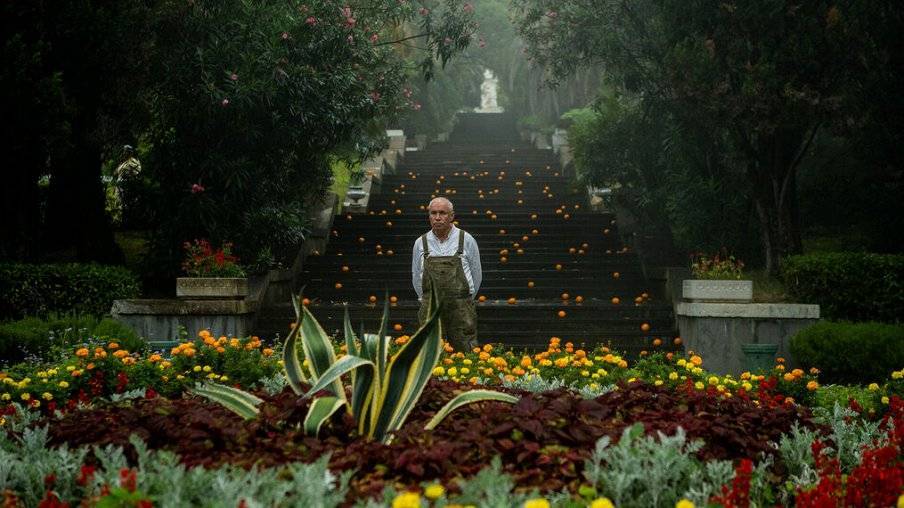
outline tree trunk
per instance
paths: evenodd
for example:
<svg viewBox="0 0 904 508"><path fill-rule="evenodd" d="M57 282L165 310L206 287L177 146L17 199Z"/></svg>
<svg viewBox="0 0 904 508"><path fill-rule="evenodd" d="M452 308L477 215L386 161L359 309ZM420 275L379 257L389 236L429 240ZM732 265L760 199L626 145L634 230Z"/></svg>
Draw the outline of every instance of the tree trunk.
<svg viewBox="0 0 904 508"><path fill-rule="evenodd" d="M775 172L765 172L754 167L747 170L753 181L753 199L760 225L766 269L769 274L775 276L779 275L783 258L787 256L801 253L802 249L799 222L797 215L796 170L789 170Z"/></svg>

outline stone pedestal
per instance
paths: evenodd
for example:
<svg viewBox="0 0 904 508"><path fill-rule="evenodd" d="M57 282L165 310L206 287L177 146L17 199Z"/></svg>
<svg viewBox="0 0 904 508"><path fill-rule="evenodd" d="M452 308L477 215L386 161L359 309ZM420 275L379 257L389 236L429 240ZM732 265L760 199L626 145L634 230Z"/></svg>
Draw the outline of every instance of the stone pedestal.
<svg viewBox="0 0 904 508"><path fill-rule="evenodd" d="M181 277L177 278L176 289L176 297L186 299L240 299L246 297L249 293L248 278L198 277Z"/></svg>
<svg viewBox="0 0 904 508"><path fill-rule="evenodd" d="M687 350L692 350L703 357L705 368L716 373L738 375L743 372L744 360L742 345L748 343L777 344L777 355L787 359L789 368L797 366L790 352L790 338L800 330L817 322L820 316L819 305L774 303L709 303L679 302L676 306L677 324Z"/></svg>
<svg viewBox="0 0 904 508"><path fill-rule="evenodd" d="M743 303L751 301L753 296L753 282L748 280L711 280L692 279L683 281L682 292L683 299L690 301L707 302Z"/></svg>

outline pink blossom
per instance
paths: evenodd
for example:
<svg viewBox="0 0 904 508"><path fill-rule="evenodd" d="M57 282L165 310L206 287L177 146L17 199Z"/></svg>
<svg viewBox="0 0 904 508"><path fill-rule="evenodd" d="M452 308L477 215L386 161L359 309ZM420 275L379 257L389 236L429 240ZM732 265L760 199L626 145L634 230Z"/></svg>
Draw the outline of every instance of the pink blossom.
<svg viewBox="0 0 904 508"><path fill-rule="evenodd" d="M478 45L480 48L484 48L486 45L486 41L482 38L480 38L478 44Z"/></svg>
<svg viewBox="0 0 904 508"><path fill-rule="evenodd" d="M232 73L230 76L230 80L235 81L239 80L238 79L238 75L236 73Z"/></svg>
<svg viewBox="0 0 904 508"><path fill-rule="evenodd" d="M426 16L430 13L429 9L425 8L426 7L421 7L418 11L421 16Z"/></svg>
<svg viewBox="0 0 904 508"><path fill-rule="evenodd" d="M317 20L314 16L310 16L305 20L306 24L310 25L311 26L316 25L317 21Z"/></svg>
<svg viewBox="0 0 904 508"><path fill-rule="evenodd" d="M557 16L557 12L552 10L551 10L546 13L546 14L547 17L552 18L556 18Z"/></svg>
<svg viewBox="0 0 904 508"><path fill-rule="evenodd" d="M191 185L191 193L193 194L197 194L205 191L205 187L198 183L196 183Z"/></svg>
<svg viewBox="0 0 904 508"><path fill-rule="evenodd" d="M341 13L343 17L348 18L352 17L352 15L351 8L348 6L344 6L346 7L342 8Z"/></svg>
<svg viewBox="0 0 904 508"><path fill-rule="evenodd" d="M224 107L228 106L230 102L228 98L224 98L221 103L222 106Z"/></svg>
<svg viewBox="0 0 904 508"><path fill-rule="evenodd" d="M463 7L464 12L469 13L473 13L474 9L473 5L470 3L465 3Z"/></svg>
<svg viewBox="0 0 904 508"><path fill-rule="evenodd" d="M415 111L419 111L421 108L422 107L420 103L419 102L415 102L413 106L413 108Z"/></svg>
<svg viewBox="0 0 904 508"><path fill-rule="evenodd" d="M373 102L375 103L379 101L381 97L381 94L377 91L375 90L370 92L370 96Z"/></svg>
<svg viewBox="0 0 904 508"><path fill-rule="evenodd" d="M356 23L356 19L352 17L348 17L347 19L346 17L346 26L347 28L351 28L355 27Z"/></svg>
<svg viewBox="0 0 904 508"><path fill-rule="evenodd" d="M289 37L289 36L288 32L282 32L281 37L283 40L287 40Z"/></svg>
<svg viewBox="0 0 904 508"><path fill-rule="evenodd" d="M452 43L452 39L449 37L445 37L443 41L444 45L448 45Z"/></svg>
<svg viewBox="0 0 904 508"><path fill-rule="evenodd" d="M407 87L405 87L403 91L403 95L407 98L411 97L412 93L411 89Z"/></svg>
<svg viewBox="0 0 904 508"><path fill-rule="evenodd" d="M377 42L379 37L377 33L375 33L370 36L370 40L372 43L376 43Z"/></svg>

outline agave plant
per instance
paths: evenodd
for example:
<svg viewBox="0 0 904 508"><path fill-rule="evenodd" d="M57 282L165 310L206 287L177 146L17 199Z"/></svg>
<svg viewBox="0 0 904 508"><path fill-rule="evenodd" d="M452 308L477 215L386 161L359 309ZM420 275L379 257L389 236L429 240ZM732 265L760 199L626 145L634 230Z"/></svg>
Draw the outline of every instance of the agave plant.
<svg viewBox="0 0 904 508"><path fill-rule="evenodd" d="M292 390L301 397L312 397L319 393L327 392L313 400L303 424L305 433L316 436L324 422L342 407L357 420L358 434L385 443L391 442L393 432L401 427L419 399L442 353L441 326L436 294L430 300L428 319L391 358L388 354L390 337L387 336L389 308L388 301L384 306L380 328L377 334L362 334L360 343L352 328L347 307L344 316L344 336L347 354L337 360L330 338L311 313L301 302L300 296L293 299L297 325L286 338L283 350L285 375ZM220 384L208 383L193 390L196 394L204 396L248 419L256 417L262 400L249 393ZM430 431L456 408L474 402L492 400L514 403L518 399L508 394L489 390L471 390L458 395L441 408L424 428ZM299 340L310 372L306 375L296 347ZM347 374L350 379L351 402L347 396L341 377ZM301 383L308 383L312 386L305 392Z"/></svg>

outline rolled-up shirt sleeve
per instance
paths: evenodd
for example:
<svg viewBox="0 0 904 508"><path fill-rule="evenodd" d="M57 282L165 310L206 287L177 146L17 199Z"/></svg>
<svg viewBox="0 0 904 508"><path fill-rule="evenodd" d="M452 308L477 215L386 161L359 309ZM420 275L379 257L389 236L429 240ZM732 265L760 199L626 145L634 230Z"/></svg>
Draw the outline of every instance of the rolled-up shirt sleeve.
<svg viewBox="0 0 904 508"><path fill-rule="evenodd" d="M414 243L412 253L412 283L419 300L421 299L422 295L423 262L423 249L421 243L420 236Z"/></svg>
<svg viewBox="0 0 904 508"><path fill-rule="evenodd" d="M482 280L482 269L479 250L476 240L469 233L466 238L465 252L470 268L470 272L474 287L474 296L476 297L479 291Z"/></svg>

